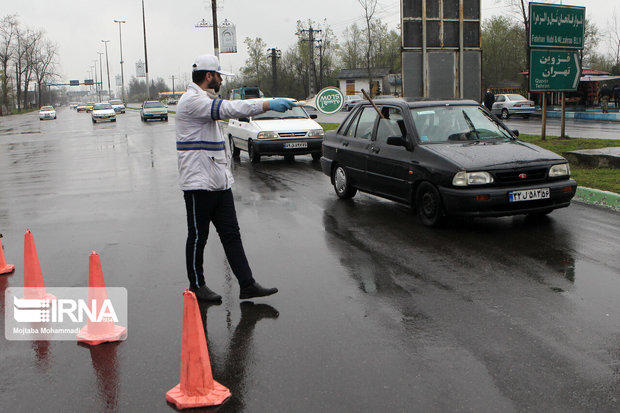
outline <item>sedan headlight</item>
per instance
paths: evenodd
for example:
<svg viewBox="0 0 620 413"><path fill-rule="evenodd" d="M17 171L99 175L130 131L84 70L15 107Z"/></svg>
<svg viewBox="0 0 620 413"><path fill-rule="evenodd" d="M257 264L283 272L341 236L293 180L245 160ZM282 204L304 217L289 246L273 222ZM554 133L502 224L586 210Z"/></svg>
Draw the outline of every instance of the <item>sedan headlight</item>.
<svg viewBox="0 0 620 413"><path fill-rule="evenodd" d="M276 132L259 132L257 136L258 139L274 139L279 137L278 133Z"/></svg>
<svg viewBox="0 0 620 413"><path fill-rule="evenodd" d="M471 172L461 171L456 173L453 179L452 184L455 186L482 185L492 183L494 178L487 172L481 171L475 172Z"/></svg>
<svg viewBox="0 0 620 413"><path fill-rule="evenodd" d="M566 164L560 164L551 166L549 170L549 177L551 177L570 176L570 169L568 163L564 163Z"/></svg>
<svg viewBox="0 0 620 413"><path fill-rule="evenodd" d="M307 136L310 137L323 137L324 135L324 130L322 129L314 129L316 130L312 130L308 131Z"/></svg>

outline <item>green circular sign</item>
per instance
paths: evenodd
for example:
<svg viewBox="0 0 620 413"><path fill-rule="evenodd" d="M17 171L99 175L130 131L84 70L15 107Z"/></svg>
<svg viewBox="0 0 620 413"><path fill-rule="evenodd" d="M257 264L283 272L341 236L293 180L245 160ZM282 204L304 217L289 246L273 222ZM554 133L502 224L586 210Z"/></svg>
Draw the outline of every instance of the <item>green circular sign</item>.
<svg viewBox="0 0 620 413"><path fill-rule="evenodd" d="M344 104L344 96L342 92L337 88L333 87L326 87L317 94L315 98L315 105L317 109L321 112L325 114L333 114L341 110L341 109Z"/></svg>

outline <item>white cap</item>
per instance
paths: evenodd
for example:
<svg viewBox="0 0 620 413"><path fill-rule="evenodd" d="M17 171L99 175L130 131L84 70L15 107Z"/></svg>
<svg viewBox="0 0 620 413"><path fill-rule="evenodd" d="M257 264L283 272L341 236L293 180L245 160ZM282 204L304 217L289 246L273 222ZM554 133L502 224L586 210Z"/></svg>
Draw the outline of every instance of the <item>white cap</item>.
<svg viewBox="0 0 620 413"><path fill-rule="evenodd" d="M198 70L211 71L216 72L222 75L231 76L235 76L234 74L222 71L219 61L217 57L213 55L200 55L195 61L193 65L193 71L200 71Z"/></svg>

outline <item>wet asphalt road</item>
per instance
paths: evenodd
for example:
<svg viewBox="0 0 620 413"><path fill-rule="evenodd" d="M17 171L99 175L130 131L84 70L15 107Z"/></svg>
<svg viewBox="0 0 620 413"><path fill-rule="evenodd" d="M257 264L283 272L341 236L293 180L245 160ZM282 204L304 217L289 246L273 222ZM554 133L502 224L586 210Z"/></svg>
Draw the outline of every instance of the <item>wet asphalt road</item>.
<svg viewBox="0 0 620 413"><path fill-rule="evenodd" d="M519 217L454 222L444 229L423 228L407 207L360 193L350 202L338 200L327 178L309 156L298 157L293 164L275 156L253 166L244 152L234 165L236 205L246 252L256 277L263 285L279 287L279 294L240 305L238 287L213 230L205 254L207 283L225 298L220 306L203 307L214 378L231 389L233 396L218 412L461 412L620 412L620 214L576 203L538 223ZM184 267L185 209L177 184L174 121L141 123L136 112L129 111L114 124L92 124L88 115L61 108L56 121L39 122L36 114L0 118L0 230L7 260L18 267L13 275L0 277L0 327L4 332L5 288L23 286L23 234L27 227L33 232L47 287L87 286L89 251L99 252L107 285L128 288L129 316L127 341L90 348L71 342L17 342L0 339L0 411L72 411L167 412L175 409L165 401L165 393L179 382L183 290L187 283Z"/></svg>

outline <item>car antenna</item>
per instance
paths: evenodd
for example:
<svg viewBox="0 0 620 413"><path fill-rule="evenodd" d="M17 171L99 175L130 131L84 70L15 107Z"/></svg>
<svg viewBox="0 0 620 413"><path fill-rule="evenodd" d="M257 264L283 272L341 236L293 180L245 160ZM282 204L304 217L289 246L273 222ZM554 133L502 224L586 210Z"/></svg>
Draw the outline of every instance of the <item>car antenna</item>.
<svg viewBox="0 0 620 413"><path fill-rule="evenodd" d="M385 118L379 109L367 93L364 89L361 89L361 91L365 98L366 99L370 102L373 107L377 112L379 115L381 119L385 119Z"/></svg>

